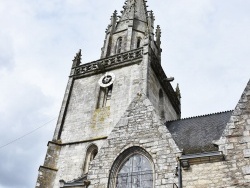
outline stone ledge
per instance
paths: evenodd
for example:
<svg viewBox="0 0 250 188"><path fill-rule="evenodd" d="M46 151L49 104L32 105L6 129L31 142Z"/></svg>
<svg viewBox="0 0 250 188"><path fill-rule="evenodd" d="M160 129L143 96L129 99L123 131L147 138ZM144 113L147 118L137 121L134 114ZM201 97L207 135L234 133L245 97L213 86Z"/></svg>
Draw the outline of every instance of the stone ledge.
<svg viewBox="0 0 250 188"><path fill-rule="evenodd" d="M44 166L40 166L39 168L39 172L41 168L48 170L54 171L58 171L58 169L56 169Z"/></svg>
<svg viewBox="0 0 250 188"><path fill-rule="evenodd" d="M72 145L84 143L94 141L100 140L104 140L107 139L107 136L102 136L104 137L99 137L86 140L79 141L75 142L61 143L59 143L51 141L48 142L48 146L50 144L58 145L59 146L63 146Z"/></svg>

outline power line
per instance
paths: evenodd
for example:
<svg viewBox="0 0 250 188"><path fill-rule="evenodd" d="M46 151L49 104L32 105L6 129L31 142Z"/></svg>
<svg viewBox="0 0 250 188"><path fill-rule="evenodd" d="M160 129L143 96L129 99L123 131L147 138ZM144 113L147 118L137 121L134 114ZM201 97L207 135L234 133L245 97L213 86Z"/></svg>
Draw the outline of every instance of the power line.
<svg viewBox="0 0 250 188"><path fill-rule="evenodd" d="M50 120L39 127L21 136L5 144L1 146L0 145L0 149L1 149L19 140L29 135L42 128L56 119L57 118L54 118Z"/></svg>

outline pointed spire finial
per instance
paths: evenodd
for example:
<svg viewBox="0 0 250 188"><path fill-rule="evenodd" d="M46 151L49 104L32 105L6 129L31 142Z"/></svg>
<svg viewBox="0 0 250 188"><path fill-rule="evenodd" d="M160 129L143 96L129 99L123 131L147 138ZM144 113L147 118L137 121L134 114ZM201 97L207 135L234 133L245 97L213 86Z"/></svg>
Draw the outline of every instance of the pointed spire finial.
<svg viewBox="0 0 250 188"><path fill-rule="evenodd" d="M154 31L154 19L155 21L154 15L152 10L148 12L148 30L150 39L153 39Z"/></svg>
<svg viewBox="0 0 250 188"><path fill-rule="evenodd" d="M181 99L181 94L179 86L179 82L176 87L176 94L179 100Z"/></svg>
<svg viewBox="0 0 250 188"><path fill-rule="evenodd" d="M116 9L111 17L111 25L114 20L115 20L116 23L117 19L117 11Z"/></svg>
<svg viewBox="0 0 250 188"><path fill-rule="evenodd" d="M156 35L156 43L159 48L160 48L161 44L161 29L159 25L157 25L156 32L155 37Z"/></svg>
<svg viewBox="0 0 250 188"><path fill-rule="evenodd" d="M81 58L82 54L81 53L81 48L77 54L76 52L76 56L74 58L72 67L79 66L81 63Z"/></svg>
<svg viewBox="0 0 250 188"><path fill-rule="evenodd" d="M106 35L108 32L112 32L116 25L117 21L117 10L115 10L110 19L111 21L111 22L107 27L106 32L105 30Z"/></svg>
<svg viewBox="0 0 250 188"><path fill-rule="evenodd" d="M111 17L111 24L110 24L112 28L112 31L116 25L117 21L117 11L116 9Z"/></svg>

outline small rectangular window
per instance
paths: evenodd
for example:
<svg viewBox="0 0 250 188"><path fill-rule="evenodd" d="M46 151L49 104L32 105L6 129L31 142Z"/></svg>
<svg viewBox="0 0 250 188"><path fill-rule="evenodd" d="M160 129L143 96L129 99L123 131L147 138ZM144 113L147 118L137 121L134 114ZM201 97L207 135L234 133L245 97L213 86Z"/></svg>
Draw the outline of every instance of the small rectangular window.
<svg viewBox="0 0 250 188"><path fill-rule="evenodd" d="M137 39L137 48L140 48L141 44L141 38L139 36Z"/></svg>

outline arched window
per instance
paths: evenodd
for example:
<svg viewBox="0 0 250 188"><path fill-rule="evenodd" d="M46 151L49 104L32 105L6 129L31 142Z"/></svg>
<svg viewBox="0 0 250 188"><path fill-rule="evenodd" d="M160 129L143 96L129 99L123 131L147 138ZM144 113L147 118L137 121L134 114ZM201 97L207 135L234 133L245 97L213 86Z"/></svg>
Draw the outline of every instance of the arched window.
<svg viewBox="0 0 250 188"><path fill-rule="evenodd" d="M164 120L165 119L164 104L164 98L162 89L160 89L159 92L159 107L160 117Z"/></svg>
<svg viewBox="0 0 250 188"><path fill-rule="evenodd" d="M100 90L97 104L97 109L100 108L110 106L110 103L112 94L113 84L105 88L101 87L100 86Z"/></svg>
<svg viewBox="0 0 250 188"><path fill-rule="evenodd" d="M137 40L137 46L135 47L139 48L141 45L141 37L138 37Z"/></svg>
<svg viewBox="0 0 250 188"><path fill-rule="evenodd" d="M152 165L148 157L149 155L146 151L139 147L132 147L127 150L120 155L116 160L113 165L112 168L109 181L109 188L129 188L133 187L140 188L153 188L153 170Z"/></svg>
<svg viewBox="0 0 250 188"><path fill-rule="evenodd" d="M122 37L120 37L117 39L116 50L116 54L121 53L122 47Z"/></svg>
<svg viewBox="0 0 250 188"><path fill-rule="evenodd" d="M84 165L83 172L84 170L84 174L86 174L88 172L89 168L90 162L94 159L98 152L98 149L96 145L93 144L89 147L88 148L86 154Z"/></svg>

